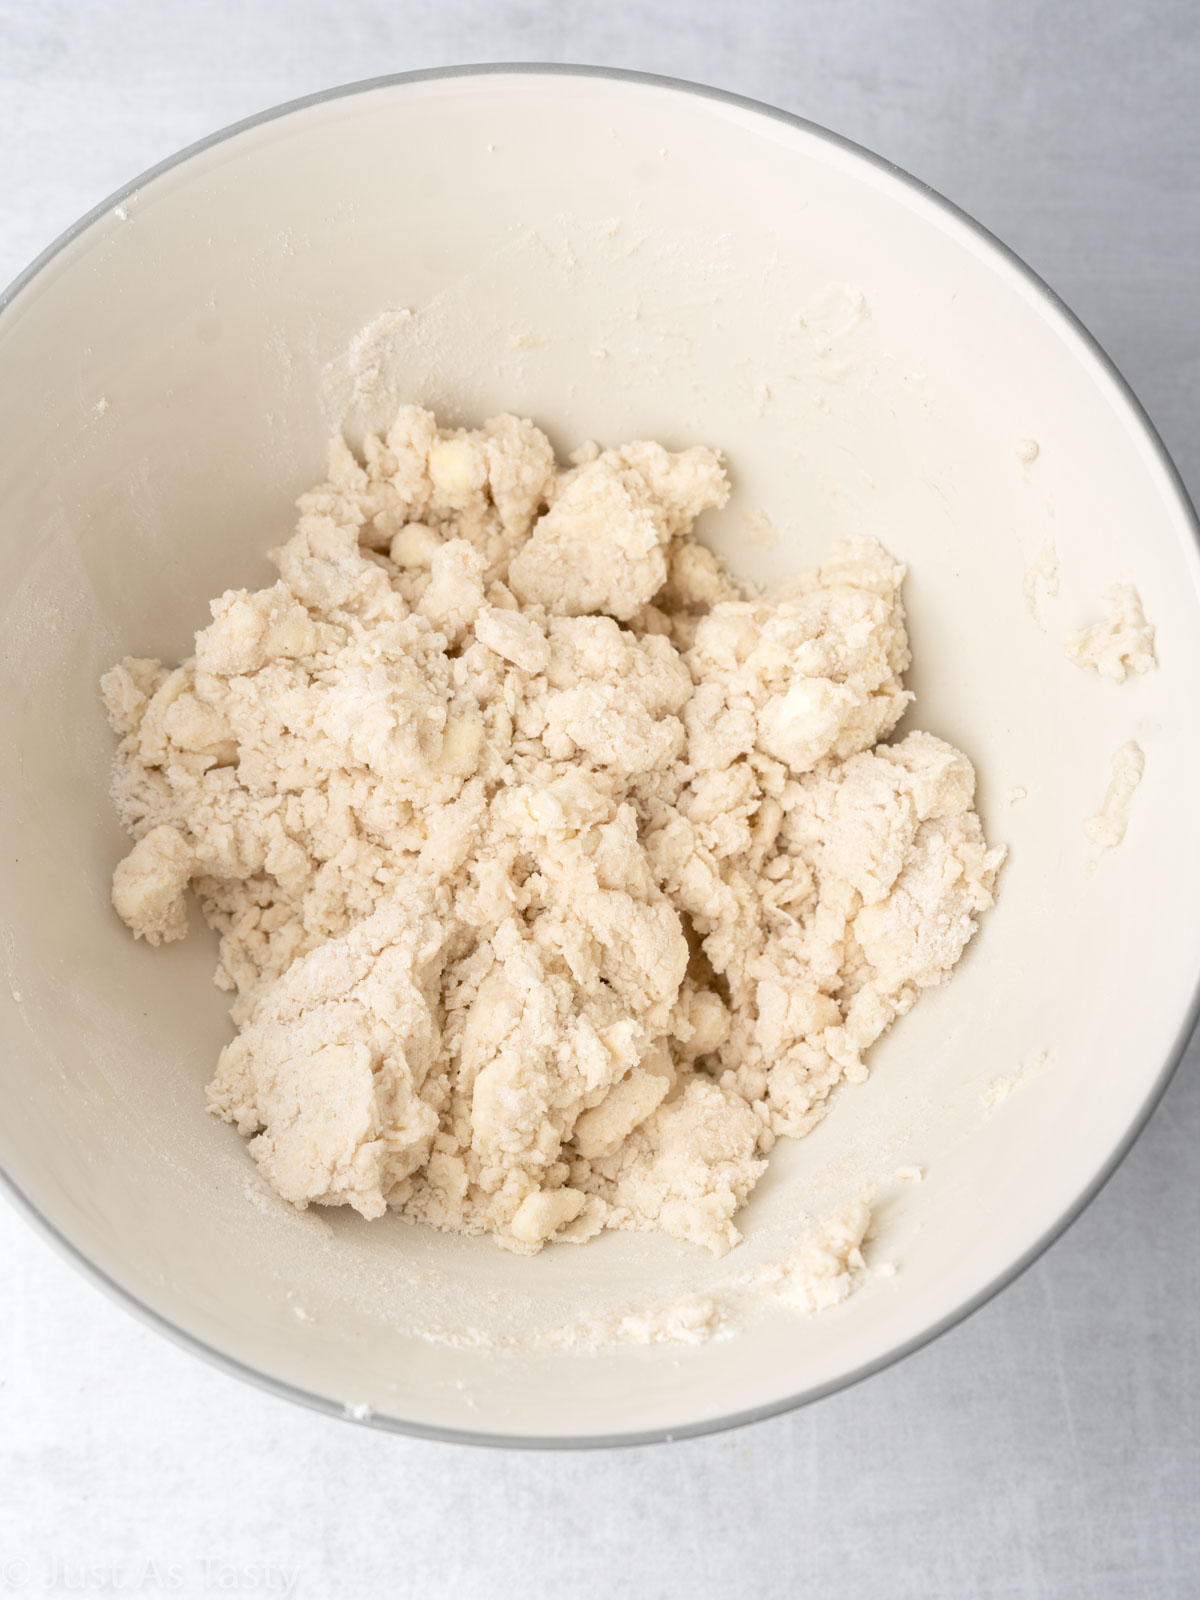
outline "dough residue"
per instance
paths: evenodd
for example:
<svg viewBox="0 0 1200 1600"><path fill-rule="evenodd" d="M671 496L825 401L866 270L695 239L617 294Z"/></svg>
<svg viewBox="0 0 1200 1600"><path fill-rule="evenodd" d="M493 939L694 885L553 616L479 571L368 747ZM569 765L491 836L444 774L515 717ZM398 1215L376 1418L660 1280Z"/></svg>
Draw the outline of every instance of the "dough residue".
<svg viewBox="0 0 1200 1600"><path fill-rule="evenodd" d="M152 944L185 936L189 889L221 941L216 983L232 993L237 1037L220 1053L208 1106L244 1134L264 1179L291 1206L348 1204L370 1219L390 1208L441 1229L487 1234L519 1253L613 1228L658 1229L720 1255L741 1237L734 1224L778 1136L803 1136L826 1114L837 1085L865 1078L864 1053L921 992L947 979L991 900L1003 850L988 849L974 805L975 774L966 756L927 732L884 744L910 701L901 565L872 540L844 543L772 597L740 588L691 532L696 518L729 495L723 464L712 450L585 446L562 468L538 427L506 414L473 431L440 428L430 413L408 406L357 455L336 436L326 480L300 499L297 530L272 556L280 578L264 590L224 592L181 666L129 657L104 676L104 699L119 742L113 796L135 844L114 875L113 905ZM780 1268L775 1285L816 1306L857 1270L850 1247L825 1275Z"/></svg>
<svg viewBox="0 0 1200 1600"><path fill-rule="evenodd" d="M761 1309L783 1307L805 1315L827 1310L845 1301L869 1275L863 1249L872 1218L869 1195L842 1205L804 1231L798 1242L778 1257L730 1274L715 1289L619 1306L605 1313L558 1324L533 1337L512 1341L519 1349L600 1350L620 1345L695 1344L731 1337ZM480 1330L471 1330L464 1341L461 1330L439 1330L426 1336L442 1343L469 1343L472 1348L504 1349L506 1344Z"/></svg>
<svg viewBox="0 0 1200 1600"><path fill-rule="evenodd" d="M1144 674L1156 665L1155 644L1155 629L1146 619L1139 593L1135 587L1127 584L1114 586L1108 596L1109 614L1103 619L1066 635L1065 646L1067 657L1080 669L1093 670L1118 682L1124 681L1128 673Z"/></svg>
<svg viewBox="0 0 1200 1600"><path fill-rule="evenodd" d="M1058 595L1060 582L1059 561L1056 548L1048 542L1041 547L1037 557L1026 566L1023 582L1023 593L1027 610L1037 625L1045 631L1044 605L1046 600Z"/></svg>
<svg viewBox="0 0 1200 1600"><path fill-rule="evenodd" d="M1101 811L1084 822L1084 831L1089 840L1103 850L1111 849L1122 843L1128 826L1133 798L1144 772L1144 753L1136 741L1128 741L1115 752L1112 765L1112 775Z"/></svg>
<svg viewBox="0 0 1200 1600"><path fill-rule="evenodd" d="M1018 1067L1014 1072L991 1079L984 1088L982 1097L985 1108L990 1110L1001 1104L1025 1081L1043 1070L1049 1061L1049 1052L1043 1051Z"/></svg>
<svg viewBox="0 0 1200 1600"><path fill-rule="evenodd" d="M755 508L746 512L743 517L743 530L746 541L755 548L772 549L779 547L779 533L768 513L762 508Z"/></svg>

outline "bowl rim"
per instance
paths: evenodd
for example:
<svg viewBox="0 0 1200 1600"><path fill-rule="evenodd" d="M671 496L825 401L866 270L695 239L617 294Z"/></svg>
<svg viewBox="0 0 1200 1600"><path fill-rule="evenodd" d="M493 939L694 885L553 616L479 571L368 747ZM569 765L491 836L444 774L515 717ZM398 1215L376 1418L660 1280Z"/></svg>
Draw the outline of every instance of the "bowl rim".
<svg viewBox="0 0 1200 1600"><path fill-rule="evenodd" d="M596 1449L645 1445L705 1436L782 1415L859 1383L929 1345L967 1319L1015 1281L1059 1240L1101 1192L1141 1135L1178 1068L1200 1017L1200 962L1190 1000L1170 1049L1120 1143L1089 1183L1026 1251L975 1295L917 1335L846 1374L762 1405L674 1427L574 1436L512 1434L429 1424L378 1413L334 1400L277 1377L219 1349L173 1322L100 1267L34 1203L0 1162L0 1187L18 1212L79 1271L140 1320L215 1367L270 1393L324 1414L392 1433L444 1443L523 1449ZM977 240L1030 287L1044 308L1079 339L1107 376L1151 449L1200 550L1200 519L1166 445L1119 367L1071 308L1018 254L969 213L900 166L818 123L745 95L669 75L585 64L513 61L464 64L412 70L357 80L282 102L212 132L148 168L107 196L52 241L0 294L0 318L61 252L99 220L150 182L240 134L313 107L377 91L433 81L510 76L618 81L656 91L682 93L754 113L833 147L891 178L973 233Z"/></svg>

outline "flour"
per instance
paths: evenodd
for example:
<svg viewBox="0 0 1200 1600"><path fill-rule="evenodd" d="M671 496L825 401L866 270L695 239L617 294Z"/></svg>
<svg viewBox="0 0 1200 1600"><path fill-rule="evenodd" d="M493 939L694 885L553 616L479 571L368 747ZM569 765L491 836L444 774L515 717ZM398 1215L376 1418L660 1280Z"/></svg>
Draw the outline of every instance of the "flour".
<svg viewBox="0 0 1200 1600"><path fill-rule="evenodd" d="M1084 822L1084 831L1089 840L1103 850L1111 849L1121 844L1127 831L1133 798L1144 772L1144 755L1137 742L1129 741L1115 751L1112 767L1112 777L1100 813Z"/></svg>
<svg viewBox="0 0 1200 1600"><path fill-rule="evenodd" d="M1109 609L1107 618L1066 635L1065 648L1068 659L1081 668L1093 670L1118 682L1123 682L1128 673L1144 674L1156 665L1154 626L1147 622L1138 590L1130 585L1116 585L1109 591Z"/></svg>
<svg viewBox="0 0 1200 1600"><path fill-rule="evenodd" d="M864 1052L926 989L947 979L991 899L1003 852L984 843L968 759L927 732L884 745L909 702L901 567L874 541L848 542L771 597L743 591L690 533L696 517L727 500L726 473L712 450L584 446L564 468L533 424L501 415L475 431L440 429L431 414L408 406L357 455L335 437L326 481L301 498L296 533L272 555L280 580L259 592L226 591L180 667L131 657L104 676L103 694L119 745L113 796L136 843L114 874L113 903L135 933L154 944L184 936L189 892L221 939L216 983L232 993L237 1036L220 1055L208 1106L239 1129L271 1190L294 1207L347 1204L369 1219L387 1210L529 1254L551 1239L581 1242L605 1228L657 1229L720 1255L740 1239L735 1223L778 1136L802 1136L828 1112L837 1085L865 1078ZM856 1212L829 1243L768 1274L771 1290L814 1308L852 1287L869 1214Z"/></svg>
<svg viewBox="0 0 1200 1600"><path fill-rule="evenodd" d="M397 351L410 329L414 315L408 307L384 310L357 331L340 357L327 365L323 375L330 415L359 417L373 415L394 381Z"/></svg>

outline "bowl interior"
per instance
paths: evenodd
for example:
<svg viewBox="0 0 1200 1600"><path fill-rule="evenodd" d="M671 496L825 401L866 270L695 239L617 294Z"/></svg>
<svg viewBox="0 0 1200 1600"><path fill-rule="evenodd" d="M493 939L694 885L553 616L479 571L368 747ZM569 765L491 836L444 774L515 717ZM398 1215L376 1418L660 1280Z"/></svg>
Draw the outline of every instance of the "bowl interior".
<svg viewBox="0 0 1200 1600"><path fill-rule="evenodd" d="M244 130L154 177L62 247L0 313L0 435L8 445L0 562L5 603L0 691L7 754L0 797L8 860L0 891L0 1163L43 1216L117 1284L185 1333L273 1380L407 1424L500 1436L593 1437L684 1430L819 1390L921 1338L1026 1257L1103 1172L1160 1080L1191 1010L1200 950L1200 842L1190 816L1197 766L1191 723L1200 688L1197 554L1187 511L1165 462L1095 351L1003 252L915 186L814 131L721 98L617 78L507 71L393 83L310 105ZM112 744L95 691L99 674L123 653L183 656L213 594L271 579L264 552L290 528L293 497L320 476L330 426L358 435L406 399L470 423L507 408L534 417L565 451L586 437L711 443L727 451L736 494L701 531L741 575L766 580L814 564L836 537L871 533L907 563L916 724L955 741L976 761L985 830L1011 848L999 900L950 987L928 995L872 1054L872 1073L806 1142L780 1145L744 1217L746 1244L720 1263L664 1239L618 1235L517 1260L487 1244L339 1213L296 1214L264 1193L238 1135L204 1115L202 1091L229 1028L206 931L158 952L134 944L108 906L109 873L125 847L106 795ZM718 1285L869 1181L879 1197L871 1260L898 1266L819 1318L769 1310L731 1341L586 1353L530 1348L526 1340L580 1314ZM1158 631L1160 671L1117 687L1067 664L1063 632L1097 616L1116 581L1135 581ZM1136 737L1147 760L1125 843L1094 866L1081 824L1103 801L1115 748ZM1062 579L1036 623L1022 594L1028 567L1052 546ZM1016 1091L989 1110L988 1085L1021 1073Z"/></svg>

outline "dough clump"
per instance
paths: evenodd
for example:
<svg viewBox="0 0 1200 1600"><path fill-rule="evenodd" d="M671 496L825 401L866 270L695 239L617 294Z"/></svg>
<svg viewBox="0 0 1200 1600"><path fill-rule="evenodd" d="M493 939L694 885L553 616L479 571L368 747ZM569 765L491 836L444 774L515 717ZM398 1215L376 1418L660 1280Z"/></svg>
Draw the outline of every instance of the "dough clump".
<svg viewBox="0 0 1200 1600"><path fill-rule="evenodd" d="M119 742L113 796L135 844L114 875L114 907L151 944L184 936L189 886L221 945L215 982L232 993L237 1036L219 1056L209 1108L238 1127L270 1185L293 1206L349 1204L367 1218L392 1210L442 1229L488 1234L520 1253L612 1228L659 1229L720 1254L740 1238L734 1223L778 1135L802 1136L824 1116L836 1085L865 1078L864 1052L924 989L945 981L991 901L1002 854L984 843L968 759L927 732L884 744L909 702L901 566L876 542L850 542L770 598L741 589L691 531L696 517L727 500L727 475L713 450L585 446L565 469L532 423L501 415L476 431L442 429L428 412L409 406L357 456L335 437L326 481L301 498L296 533L272 554L276 583L222 594L180 667L130 657L105 674L102 693Z"/></svg>
<svg viewBox="0 0 1200 1600"><path fill-rule="evenodd" d="M1115 585L1108 594L1109 609L1107 618L1067 634L1064 647L1069 660L1082 669L1092 670L1117 682L1123 682L1128 673L1144 674L1156 666L1155 627L1147 621L1139 592L1131 585Z"/></svg>

